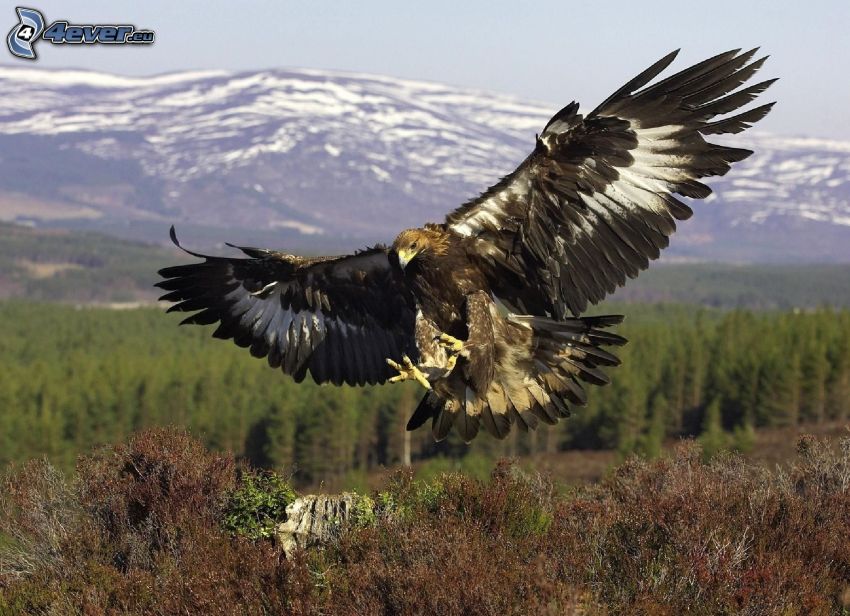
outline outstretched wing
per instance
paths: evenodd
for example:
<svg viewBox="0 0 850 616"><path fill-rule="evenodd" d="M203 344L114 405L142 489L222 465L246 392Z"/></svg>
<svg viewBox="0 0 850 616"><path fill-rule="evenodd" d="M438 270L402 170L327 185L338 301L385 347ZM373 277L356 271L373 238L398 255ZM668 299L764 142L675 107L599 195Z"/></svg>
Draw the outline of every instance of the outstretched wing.
<svg viewBox="0 0 850 616"><path fill-rule="evenodd" d="M414 331L415 306L411 295L390 264L387 249L376 247L352 255L308 259L261 249L238 247L250 258L223 258L186 251L204 262L165 268L158 273L166 279L155 285L168 292L159 299L176 302L168 311L196 312L180 324L218 324L213 337L234 340L237 345L249 348L254 357L267 357L269 364L301 381L309 371L316 382L356 385L381 383L394 374L384 358L400 359L404 353L416 358ZM172 226L171 240L180 248Z"/></svg>
<svg viewBox="0 0 850 616"><path fill-rule="evenodd" d="M714 57L650 86L644 87L671 63L678 52L671 53L622 87L584 118L578 111L578 103L569 104L549 121L530 156L508 177L447 216L447 228L469 239L496 295L519 311L564 318L570 312L577 315L635 276L666 246L678 220L688 219L693 211L672 194L704 199L712 191L697 179L727 173L731 164L749 156L752 151L707 143L703 135L740 132L769 113L772 103L729 117L721 117L752 101L775 80L768 80L738 90L761 66L766 58L749 63L756 50L741 54L738 49Z"/></svg>

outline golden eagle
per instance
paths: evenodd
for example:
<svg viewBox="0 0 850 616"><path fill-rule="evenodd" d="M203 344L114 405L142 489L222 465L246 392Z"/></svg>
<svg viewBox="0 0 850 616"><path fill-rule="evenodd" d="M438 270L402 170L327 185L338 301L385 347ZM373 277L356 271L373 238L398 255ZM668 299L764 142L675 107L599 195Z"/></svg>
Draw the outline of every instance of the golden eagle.
<svg viewBox="0 0 850 616"><path fill-rule="evenodd" d="M248 258L226 258L187 252L205 261L161 269L163 300L176 302L169 310L195 312L182 323L219 324L213 336L230 340L300 381L309 373L317 383L360 385L415 379L428 390L407 425L412 430L431 418L434 438L445 439L453 425L465 442L473 439L481 428L502 439L514 424L526 430L541 422L553 424L587 399L581 381L599 385L609 381L600 368L620 363L603 346L625 344L625 339L605 329L621 321L621 316L578 317L590 303L596 303L644 269L667 244L677 221L689 218L693 211L673 194L702 200L712 191L698 179L727 173L732 163L746 159L752 151L706 142L704 135L740 132L769 113L772 103L729 116L767 88L774 79L739 88L762 66L765 58L752 61L756 51L733 50L711 58L648 86L673 60L678 52L667 55L624 85L584 117L573 102L556 113L536 139L535 148L513 173L448 215L443 223L402 231L390 247L377 246L352 255L305 258L265 249L238 247Z"/></svg>

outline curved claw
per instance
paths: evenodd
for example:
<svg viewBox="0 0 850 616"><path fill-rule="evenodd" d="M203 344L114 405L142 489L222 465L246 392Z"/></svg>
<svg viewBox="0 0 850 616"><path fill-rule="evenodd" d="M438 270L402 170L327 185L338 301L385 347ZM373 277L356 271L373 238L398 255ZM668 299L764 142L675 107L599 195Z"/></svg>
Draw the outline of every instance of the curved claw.
<svg viewBox="0 0 850 616"><path fill-rule="evenodd" d="M464 347L464 341L463 341L445 333L441 333L436 339L439 345L444 347L449 353L456 354L461 352Z"/></svg>
<svg viewBox="0 0 850 616"><path fill-rule="evenodd" d="M413 363L407 355L403 355L403 366L389 358L386 359L387 364L395 370L399 372L399 374L389 379L390 383L402 382L406 380L415 380L426 389L431 389L431 385L426 377Z"/></svg>

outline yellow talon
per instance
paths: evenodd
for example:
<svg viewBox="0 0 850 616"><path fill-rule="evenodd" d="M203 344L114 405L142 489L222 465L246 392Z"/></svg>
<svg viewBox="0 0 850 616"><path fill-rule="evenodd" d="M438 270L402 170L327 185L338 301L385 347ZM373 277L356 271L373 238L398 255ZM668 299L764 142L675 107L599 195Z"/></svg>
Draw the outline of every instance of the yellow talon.
<svg viewBox="0 0 850 616"><path fill-rule="evenodd" d="M399 372L399 374L389 379L389 382L394 383L401 382L412 379L415 380L426 389L431 389L431 385L424 374L415 366L407 355L403 355L403 366L389 358L386 359L387 364L395 370Z"/></svg>
<svg viewBox="0 0 850 616"><path fill-rule="evenodd" d="M438 343L452 353L458 353L463 350L464 342L446 333L441 333L438 337Z"/></svg>
<svg viewBox="0 0 850 616"><path fill-rule="evenodd" d="M452 372L456 365L458 356L457 354L451 354L448 359L445 370L447 374L448 373Z"/></svg>

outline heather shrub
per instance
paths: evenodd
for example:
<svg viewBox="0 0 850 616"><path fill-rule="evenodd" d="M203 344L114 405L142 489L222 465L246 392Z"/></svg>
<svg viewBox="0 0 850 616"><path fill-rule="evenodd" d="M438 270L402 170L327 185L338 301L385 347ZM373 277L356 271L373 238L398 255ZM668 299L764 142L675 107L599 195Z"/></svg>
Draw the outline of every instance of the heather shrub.
<svg viewBox="0 0 850 616"><path fill-rule="evenodd" d="M707 462L698 443L683 443L673 454L650 461L631 457L598 485L558 491L551 480L503 461L485 481L457 473L443 473L428 481L415 480L411 472L397 471L383 490L356 500L353 522L323 547L297 552L290 561L268 535L295 495L280 476L236 469L232 457L208 452L184 432L155 430L80 460L75 480L68 480L43 461L7 470L0 501L0 613L4 614L235 614L747 614L841 614L850 612L850 438L835 444L811 438L800 439L798 460L784 471L753 466L734 454L718 453Z"/></svg>
<svg viewBox="0 0 850 616"><path fill-rule="evenodd" d="M107 449L82 459L78 464L80 501L99 531L117 550L116 559L124 566L140 565L149 568L159 554L179 550L182 539L202 525L214 526L220 523L225 501L225 495L235 484L235 471L232 457L207 452L200 443L184 432L156 429L133 436L127 444Z"/></svg>
<svg viewBox="0 0 850 616"><path fill-rule="evenodd" d="M78 521L81 511L73 490L66 481L64 475L44 460L34 460L20 467L11 466L2 478L0 500L0 575L7 579L16 579L40 569L54 569L63 567L61 547Z"/></svg>
<svg viewBox="0 0 850 616"><path fill-rule="evenodd" d="M312 557L324 574L324 592L322 601L329 613L398 614L573 614L583 600L582 591L551 574L547 538L553 492L550 485L539 478L526 476L511 465L502 464L494 471L490 481L484 482L456 473L445 474L430 482L414 481L411 472L401 471L394 476L388 490L377 499L389 504L374 526L354 529L343 534L339 542Z"/></svg>
<svg viewBox="0 0 850 616"><path fill-rule="evenodd" d="M497 467L488 483L457 474L445 474L430 482L415 482L408 473L397 474L383 498L393 506L373 527L354 530L313 558L324 572L322 602L334 613L352 613L360 606L364 613L402 614L603 613L654 614L844 614L850 597L850 440L843 441L837 449L815 439L801 441L801 457L791 470L773 472L747 463L733 454L719 453L706 463L699 445L685 442L672 456L652 461L632 457L600 485L576 489L560 497L543 477L523 474L507 463Z"/></svg>
<svg viewBox="0 0 850 616"><path fill-rule="evenodd" d="M195 614L272 613L305 613L313 589L310 574L302 558L287 563L269 541L254 542L228 534L223 524L229 496L239 489L232 456L210 453L184 432L159 429L138 434L123 445L105 449L79 461L76 481L59 483L50 467L35 465L8 473L5 484L16 488L2 494L3 528L19 528L15 544L2 548L4 567L0 574L0 594L3 613L24 614L190 613Z"/></svg>
<svg viewBox="0 0 850 616"><path fill-rule="evenodd" d="M775 473L747 464L732 454L720 455L707 464L701 461L701 450L693 444L682 445L673 457L650 463L634 458L622 466L608 481L561 503L550 537L563 548L574 568L566 577L591 589L599 602L616 612L729 614L842 614L850 582L850 441L843 440L840 453L817 441L807 440L801 460L787 473Z"/></svg>

